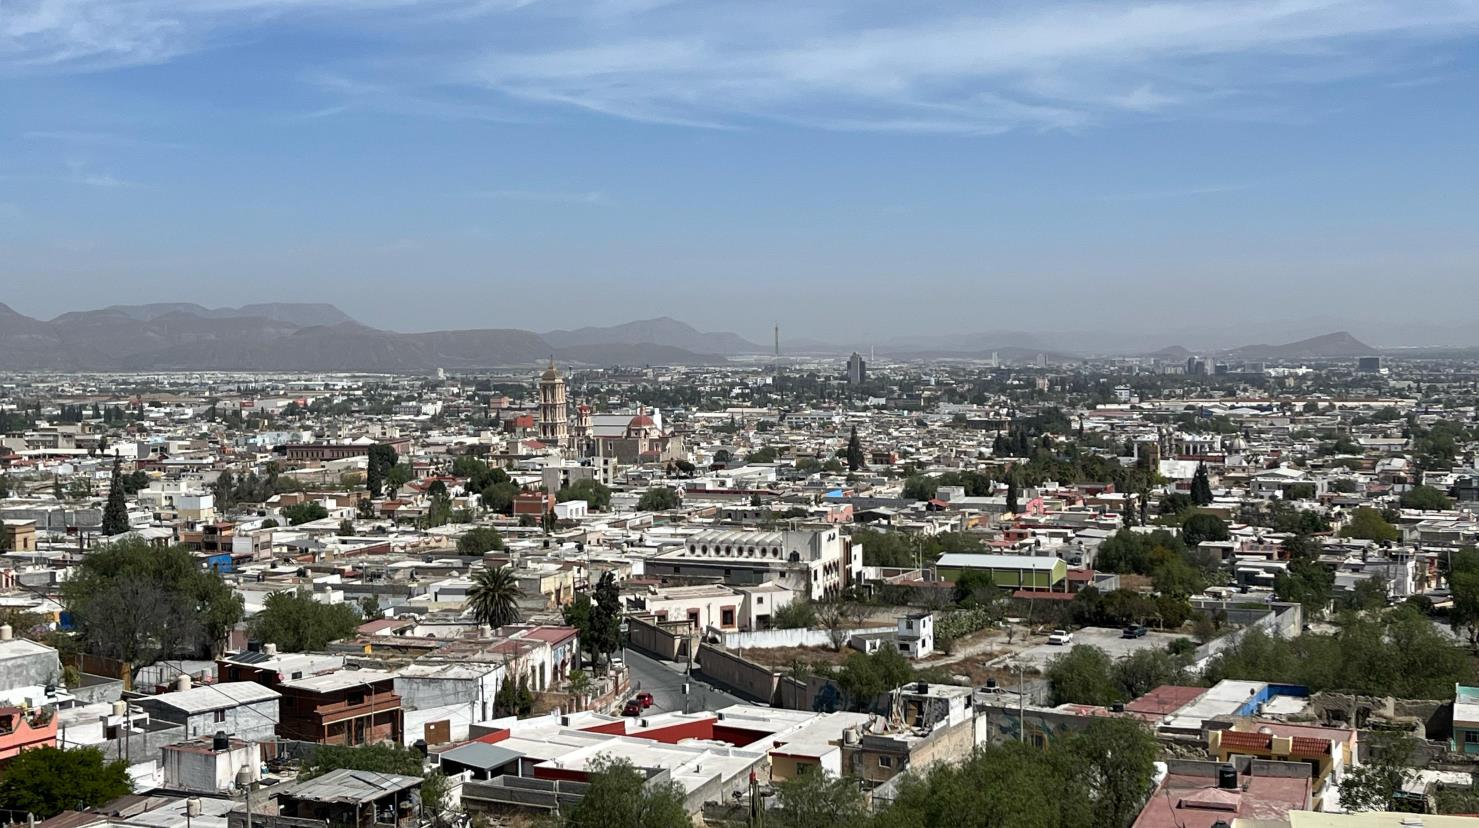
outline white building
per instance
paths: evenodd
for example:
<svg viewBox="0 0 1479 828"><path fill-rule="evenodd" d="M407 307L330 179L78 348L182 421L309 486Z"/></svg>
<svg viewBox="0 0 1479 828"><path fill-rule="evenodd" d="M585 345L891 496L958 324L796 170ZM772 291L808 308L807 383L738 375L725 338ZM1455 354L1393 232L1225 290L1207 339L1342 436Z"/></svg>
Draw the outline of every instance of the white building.
<svg viewBox="0 0 1479 828"><path fill-rule="evenodd" d="M899 618L897 624L897 645L900 652L910 658L915 659L929 656L933 651L934 637L933 614L926 612L915 612Z"/></svg>

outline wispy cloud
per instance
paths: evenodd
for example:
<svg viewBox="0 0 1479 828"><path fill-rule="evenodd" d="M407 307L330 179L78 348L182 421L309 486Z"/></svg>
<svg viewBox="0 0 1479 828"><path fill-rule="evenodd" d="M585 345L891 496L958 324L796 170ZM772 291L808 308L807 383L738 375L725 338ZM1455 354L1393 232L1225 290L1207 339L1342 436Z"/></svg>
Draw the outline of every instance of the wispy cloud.
<svg viewBox="0 0 1479 828"><path fill-rule="evenodd" d="M698 4L662 0L9 0L0 19L0 71L83 71L163 61L228 40L241 31L289 25L362 35L358 60L330 63L308 80L332 99L301 117L331 117L363 110L426 117L505 121L578 111L627 120L687 127L742 128L774 123L821 129L987 135L1017 129L1078 129L1119 119L1215 116L1224 110L1304 111L1309 88L1365 76L1390 85L1418 82L1431 72L1433 50L1479 31L1479 0L1110 0L899 3L880 0L714 0Z"/></svg>
<svg viewBox="0 0 1479 828"><path fill-rule="evenodd" d="M96 170L81 162L72 161L68 163L69 174L65 180L69 183L103 189L115 189L134 188L142 186L136 182L120 178L108 172Z"/></svg>
<svg viewBox="0 0 1479 828"><path fill-rule="evenodd" d="M604 193L600 191L568 192L513 189L496 189L498 190L477 191L471 194L473 197L500 200L550 203L557 204L584 204L589 205L606 203L607 199Z"/></svg>

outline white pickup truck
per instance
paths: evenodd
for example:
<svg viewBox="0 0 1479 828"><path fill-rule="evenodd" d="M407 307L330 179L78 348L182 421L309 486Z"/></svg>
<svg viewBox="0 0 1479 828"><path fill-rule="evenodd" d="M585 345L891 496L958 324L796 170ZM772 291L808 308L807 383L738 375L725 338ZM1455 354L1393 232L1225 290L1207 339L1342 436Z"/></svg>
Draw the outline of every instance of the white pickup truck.
<svg viewBox="0 0 1479 828"><path fill-rule="evenodd" d="M1066 630L1058 629L1052 632L1049 637L1047 643L1051 645L1071 645L1073 641L1073 637L1072 633Z"/></svg>

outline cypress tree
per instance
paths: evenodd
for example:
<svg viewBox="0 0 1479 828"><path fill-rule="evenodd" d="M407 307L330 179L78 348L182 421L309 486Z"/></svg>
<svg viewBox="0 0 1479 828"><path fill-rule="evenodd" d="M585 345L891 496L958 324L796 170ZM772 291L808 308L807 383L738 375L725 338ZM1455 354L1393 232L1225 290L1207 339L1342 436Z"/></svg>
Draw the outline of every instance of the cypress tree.
<svg viewBox="0 0 1479 828"><path fill-rule="evenodd" d="M850 472L857 472L864 464L864 455L860 440L858 435L856 426L853 426L847 447L846 456L848 468Z"/></svg>
<svg viewBox="0 0 1479 828"><path fill-rule="evenodd" d="M102 520L102 533L107 536L115 536L130 531L121 468L121 457L115 455L109 493Z"/></svg>

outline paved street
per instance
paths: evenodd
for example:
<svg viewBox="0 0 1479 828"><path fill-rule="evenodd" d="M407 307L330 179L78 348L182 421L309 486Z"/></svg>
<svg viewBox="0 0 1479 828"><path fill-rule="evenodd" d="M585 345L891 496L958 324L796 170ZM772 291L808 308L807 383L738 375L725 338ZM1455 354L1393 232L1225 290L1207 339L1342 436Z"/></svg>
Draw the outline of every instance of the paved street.
<svg viewBox="0 0 1479 828"><path fill-rule="evenodd" d="M684 697L683 686L686 678L683 672L685 665L665 663L651 658L631 649L625 649L623 655L629 669L633 694L641 690L651 692L654 697L654 704L651 710L658 712L682 712L684 708ZM690 711L720 709L730 705L745 703L740 699L715 689L695 679L687 679L690 683Z"/></svg>

